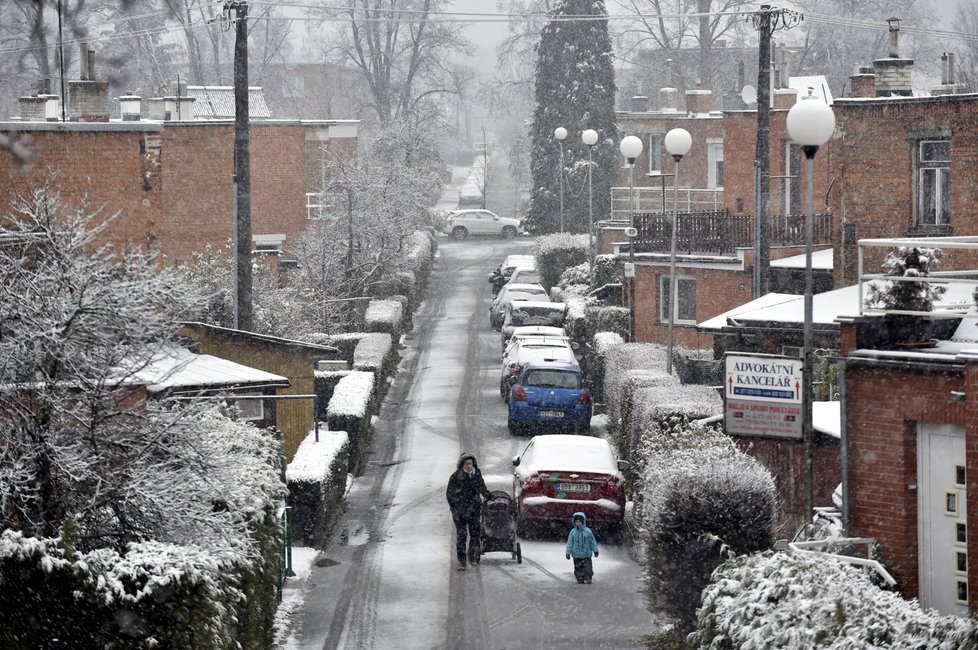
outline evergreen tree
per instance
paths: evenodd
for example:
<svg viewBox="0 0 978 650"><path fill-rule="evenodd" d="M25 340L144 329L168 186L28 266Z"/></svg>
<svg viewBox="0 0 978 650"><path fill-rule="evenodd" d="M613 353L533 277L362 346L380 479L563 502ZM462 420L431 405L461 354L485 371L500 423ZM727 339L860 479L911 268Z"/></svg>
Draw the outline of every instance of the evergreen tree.
<svg viewBox="0 0 978 650"><path fill-rule="evenodd" d="M604 0L560 0L551 13L551 21L543 28L537 50L531 164L532 183L530 201L525 226L531 234L553 233L560 229L559 190L560 144L564 146L564 229L569 232L588 233L589 221L587 172L588 166L588 147L581 141L581 133L588 128L596 131L599 139L592 149L593 218L595 223L610 217L611 205L610 190L620 163L617 151L618 139L614 104L616 89L607 20L565 20L572 16L607 16ZM557 127L567 128L568 136L562 143L555 140L554 131Z"/></svg>

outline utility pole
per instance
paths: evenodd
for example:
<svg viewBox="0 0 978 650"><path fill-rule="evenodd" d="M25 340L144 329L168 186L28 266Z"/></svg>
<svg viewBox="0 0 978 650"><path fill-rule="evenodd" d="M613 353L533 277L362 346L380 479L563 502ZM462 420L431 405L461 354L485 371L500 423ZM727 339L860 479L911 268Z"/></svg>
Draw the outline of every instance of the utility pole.
<svg viewBox="0 0 978 650"><path fill-rule="evenodd" d="M248 11L247 0L229 0L225 2L225 11L235 10L234 85L235 112L234 149L235 244L235 293L236 297L235 320L236 329L253 330L253 287L251 249L252 237L250 203L250 157L248 47Z"/></svg>
<svg viewBox="0 0 978 650"><path fill-rule="evenodd" d="M770 135L771 37L777 29L789 29L802 20L802 15L790 10L773 8L769 5L762 5L759 12L752 14L750 18L754 26L759 32L757 96L757 127L755 157L756 203L757 236L760 244L755 249L759 254L753 262L757 268L759 295L753 295L754 300L769 292L770 282L769 274L770 258L770 219L769 212L770 190L770 154L771 150Z"/></svg>

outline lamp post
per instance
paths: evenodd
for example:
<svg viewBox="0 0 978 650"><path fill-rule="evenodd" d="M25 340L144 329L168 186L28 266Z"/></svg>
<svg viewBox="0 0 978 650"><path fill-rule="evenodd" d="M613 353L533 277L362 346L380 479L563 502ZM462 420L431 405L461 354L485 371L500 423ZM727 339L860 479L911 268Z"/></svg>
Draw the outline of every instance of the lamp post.
<svg viewBox="0 0 978 650"><path fill-rule="evenodd" d="M804 461L806 488L806 517L811 516L813 505L813 476L812 459L813 453L812 428L813 324L812 250L813 228L813 173L814 157L820 146L829 140L835 128L834 113L830 107L813 96L811 87L808 97L796 103L789 111L786 121L787 131L792 140L800 146L807 160L807 191L805 233L805 276L802 387L802 433L805 455Z"/></svg>
<svg viewBox="0 0 978 650"><path fill-rule="evenodd" d="M670 256L669 300L668 307L667 352L667 374L671 375L672 369L673 335L675 316L675 308L678 302L676 295L676 256L678 221L678 203L679 169L681 158L691 150L692 138L687 130L680 128L674 128L667 133L664 139L664 144L668 153L673 157L675 165L674 170L674 193Z"/></svg>
<svg viewBox="0 0 978 650"><path fill-rule="evenodd" d="M592 150L598 139L598 135L596 131L592 129L588 129L582 132L582 141L588 148L588 197L589 219L589 268L591 281L593 281L596 252L594 234L593 211L592 166L593 168Z"/></svg>
<svg viewBox="0 0 978 650"><path fill-rule="evenodd" d="M554 137L558 142L560 159L559 160L558 176L559 192L559 232L564 233L564 207L563 184L564 167L563 154L563 141L567 136L567 130L563 127L557 127L554 132Z"/></svg>
<svg viewBox="0 0 978 650"><path fill-rule="evenodd" d="M632 135L622 139L619 147L621 154L626 158L626 164L629 169L630 205L630 228L635 229L635 220L636 205L634 189L634 168L637 157L642 153L643 147L641 139ZM632 235L629 242L629 256L630 262L634 263L634 238Z"/></svg>

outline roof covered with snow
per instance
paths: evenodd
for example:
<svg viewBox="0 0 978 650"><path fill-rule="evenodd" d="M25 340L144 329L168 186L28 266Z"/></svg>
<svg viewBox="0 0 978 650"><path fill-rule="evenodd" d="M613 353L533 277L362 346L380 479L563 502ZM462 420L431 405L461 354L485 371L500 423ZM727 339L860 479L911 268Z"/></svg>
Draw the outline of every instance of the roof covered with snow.
<svg viewBox="0 0 978 650"><path fill-rule="evenodd" d="M288 387L292 384L287 378L207 354L196 354L184 348L175 346L165 348L155 355L147 365L132 376L131 381L138 384L146 384L149 393L157 393L168 390L210 389L256 387Z"/></svg>
<svg viewBox="0 0 978 650"><path fill-rule="evenodd" d="M833 248L829 248L812 252L812 268L818 270L833 270ZM802 269L806 268L806 254L800 254L770 261L770 266L777 268L798 268Z"/></svg>
<svg viewBox="0 0 978 650"><path fill-rule="evenodd" d="M194 119L217 119L226 120L235 118L235 99L233 86L186 86L187 95L194 98ZM263 88L249 85L248 92L248 111L250 119L266 119L272 116L265 100Z"/></svg>

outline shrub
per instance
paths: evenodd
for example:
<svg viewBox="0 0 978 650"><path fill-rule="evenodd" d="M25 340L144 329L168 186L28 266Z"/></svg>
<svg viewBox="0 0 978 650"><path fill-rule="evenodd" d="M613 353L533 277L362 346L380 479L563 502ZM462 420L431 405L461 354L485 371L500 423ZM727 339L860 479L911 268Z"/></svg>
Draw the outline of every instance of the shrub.
<svg viewBox="0 0 978 650"><path fill-rule="evenodd" d="M566 269L588 261L589 255L589 248L588 235L573 235L566 232L538 237L533 249L537 267L541 274L544 287L552 287L558 285L561 275Z"/></svg>
<svg viewBox="0 0 978 650"><path fill-rule="evenodd" d="M940 650L976 650L978 634L974 620L923 611L916 602L907 602L896 593L884 591L873 585L864 572L829 555L787 551L763 553L731 559L718 568L703 594L697 629L690 639L697 647L711 650L805 648L836 650L883 648L912 648Z"/></svg>
<svg viewBox="0 0 978 650"><path fill-rule="evenodd" d="M612 428L619 426L621 416L620 409L623 402L623 389L627 371L633 369L646 369L664 372L666 366L665 357L665 347L661 345L652 343L625 343L609 349L605 357L606 378L605 385L605 393L609 416Z"/></svg>
<svg viewBox="0 0 978 650"><path fill-rule="evenodd" d="M349 436L350 448L349 472L356 475L359 471L368 446L372 431L372 416L374 408L374 374L370 372L352 371L337 383L327 408L327 418L328 428L333 431L346 431Z"/></svg>
<svg viewBox="0 0 978 650"><path fill-rule="evenodd" d="M387 333L393 336L399 336L405 308L401 301L388 299L389 300L371 300L366 310L365 317L365 329L369 332L378 332Z"/></svg>
<svg viewBox="0 0 978 650"><path fill-rule="evenodd" d="M593 337L591 346L586 352L586 358L592 384L591 390L594 401L604 403L605 399L604 385L605 381L605 356L610 348L615 345L621 345L624 341L619 334L612 332L597 332Z"/></svg>
<svg viewBox="0 0 978 650"><path fill-rule="evenodd" d="M616 378L615 383L621 383L621 389L618 393L615 410L618 415L617 425L612 428L611 438L621 458L631 460L638 443L639 433L642 429L639 425L640 420L635 417L636 410L640 410L643 398L639 394L642 390L658 386L671 385L679 385L676 377L665 374L663 370L639 369L626 370L624 376Z"/></svg>
<svg viewBox="0 0 978 650"><path fill-rule="evenodd" d="M292 527L295 538L304 545L323 548L330 539L332 529L342 509L343 496L345 492L349 462L349 436L343 431L321 431L317 442L313 432L301 443L292 461L287 467L286 478L292 506Z"/></svg>
<svg viewBox="0 0 978 650"><path fill-rule="evenodd" d="M866 307L888 310L931 311L935 301L942 297L946 291L946 287L925 282L905 282L884 280L880 286L874 283L869 284L865 303ZM895 251L888 253L882 266L887 276L897 277L928 277L939 262L942 250L934 248L900 247Z"/></svg>
<svg viewBox="0 0 978 650"><path fill-rule="evenodd" d="M685 419L676 417L665 426L653 425L643 441L642 455L646 458L638 502L639 515L646 530L646 556L650 595L653 601L676 620L680 628L692 630L703 587L708 584L713 571L730 551L739 555L770 548L774 540L777 498L773 477L758 462L738 450L731 440L716 429L690 426Z"/></svg>

